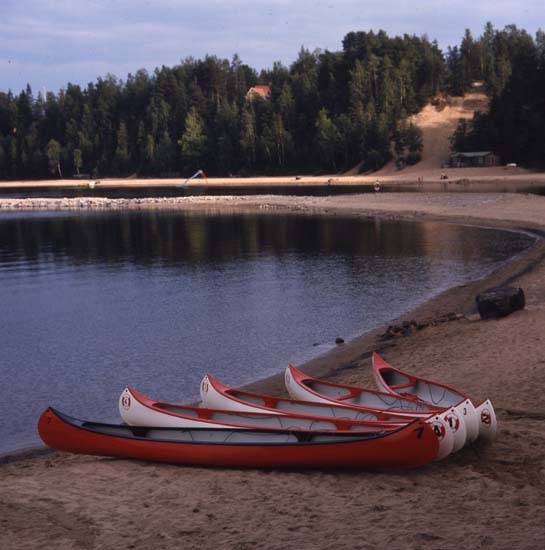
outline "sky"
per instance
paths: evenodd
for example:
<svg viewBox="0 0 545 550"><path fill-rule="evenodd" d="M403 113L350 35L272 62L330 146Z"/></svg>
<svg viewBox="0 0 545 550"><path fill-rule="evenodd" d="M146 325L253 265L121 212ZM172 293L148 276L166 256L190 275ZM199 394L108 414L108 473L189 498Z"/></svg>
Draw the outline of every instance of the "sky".
<svg viewBox="0 0 545 550"><path fill-rule="evenodd" d="M173 67L189 57L202 60L207 54L231 61L236 53L243 63L259 71L279 62L288 67L296 60L301 49L341 51L343 38L351 31L385 31L390 37L407 35L426 36L431 41L436 40L445 54L448 46L459 45L467 28L478 39L488 21L497 31L512 23L534 36L538 29L545 30L545 0L230 0L0 0L0 92L20 93L29 83L34 94L58 91L69 83L85 86L110 73L123 81L142 68L151 73L162 66Z"/></svg>

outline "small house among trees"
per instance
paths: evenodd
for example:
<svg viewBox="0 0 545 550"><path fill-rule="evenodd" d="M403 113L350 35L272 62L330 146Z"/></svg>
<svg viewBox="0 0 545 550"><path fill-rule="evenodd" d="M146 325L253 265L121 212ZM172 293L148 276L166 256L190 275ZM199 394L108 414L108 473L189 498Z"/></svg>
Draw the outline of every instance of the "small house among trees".
<svg viewBox="0 0 545 550"><path fill-rule="evenodd" d="M251 87L246 94L246 100L251 100L255 98L259 98L267 100L270 99L271 93L271 87L268 85L256 85Z"/></svg>
<svg viewBox="0 0 545 550"><path fill-rule="evenodd" d="M451 154L450 162L450 166L454 168L477 167L483 167L498 166L500 162L499 156L489 151L479 151L477 152L458 152Z"/></svg>

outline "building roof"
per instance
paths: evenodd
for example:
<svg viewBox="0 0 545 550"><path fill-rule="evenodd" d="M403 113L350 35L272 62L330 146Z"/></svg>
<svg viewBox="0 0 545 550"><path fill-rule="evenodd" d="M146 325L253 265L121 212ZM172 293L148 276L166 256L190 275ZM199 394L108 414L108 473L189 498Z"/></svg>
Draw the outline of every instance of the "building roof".
<svg viewBox="0 0 545 550"><path fill-rule="evenodd" d="M477 152L457 152L452 154L451 157L474 158L487 156L493 154L493 152L489 151L479 151Z"/></svg>
<svg viewBox="0 0 545 550"><path fill-rule="evenodd" d="M268 99L270 97L271 93L271 87L268 85L255 85L249 89L246 95L247 98L256 95L264 99Z"/></svg>

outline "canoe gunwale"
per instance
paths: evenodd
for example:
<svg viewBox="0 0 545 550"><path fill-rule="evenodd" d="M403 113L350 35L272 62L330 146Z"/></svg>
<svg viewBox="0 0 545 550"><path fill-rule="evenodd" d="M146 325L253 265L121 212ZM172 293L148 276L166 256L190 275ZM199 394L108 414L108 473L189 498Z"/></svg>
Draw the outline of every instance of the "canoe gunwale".
<svg viewBox="0 0 545 550"><path fill-rule="evenodd" d="M151 440L147 436L151 431L170 433L191 433L202 434L212 431L229 435L234 433L263 434L277 435L282 434L294 436L298 442L287 442L286 445L296 445L300 443L311 444L323 444L323 441L313 441L312 437L331 437L331 444L378 439L403 430L409 426L418 424L419 419L415 419L407 424L395 428L391 430L378 430L374 432L359 432L344 430L333 431L329 430L311 430L289 429L256 428L252 427L239 429L227 427L223 428L197 427L186 428L182 427L134 426L126 424L114 424L83 420L68 415L52 407L48 407L48 410L70 425L89 432L95 434L117 438L124 438L129 440L156 441L185 444L190 443L186 440L177 440L168 438ZM242 442L230 443L226 441L205 441L193 440L190 444L219 445L256 445L251 442ZM278 443L260 443L260 445L278 446ZM121 430L131 432L131 434L123 434ZM114 433L118 428L121 433Z"/></svg>

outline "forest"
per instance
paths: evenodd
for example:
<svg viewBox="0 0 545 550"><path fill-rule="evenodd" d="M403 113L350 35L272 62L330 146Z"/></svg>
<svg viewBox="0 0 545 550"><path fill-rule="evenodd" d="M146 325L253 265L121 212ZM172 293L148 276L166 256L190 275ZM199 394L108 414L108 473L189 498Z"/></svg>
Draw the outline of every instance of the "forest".
<svg viewBox="0 0 545 550"><path fill-rule="evenodd" d="M236 54L229 60L210 55L202 59L187 58L175 66L155 68L153 75L141 69L121 80L110 73L83 87L68 82L60 91L34 94L29 85L22 92L0 91L0 180L93 177L186 177L201 168L210 176L229 176L338 173L357 167L358 172L374 171L393 159L398 167L419 162L422 149L422 132L408 120L428 102L438 102L441 95L459 95L469 90L475 81L482 81L491 100L489 113L477 113L471 122L460 123L451 143L454 151L492 150L504 159L529 167L543 168L545 164L545 33L539 30L534 37L513 25L497 30L488 22L479 38L466 29L460 44L443 52L425 36L389 37L386 32L349 32L342 41L342 52L300 50L297 59L288 68L279 62L260 73L242 62ZM266 86L265 96L247 92L256 85Z"/></svg>

